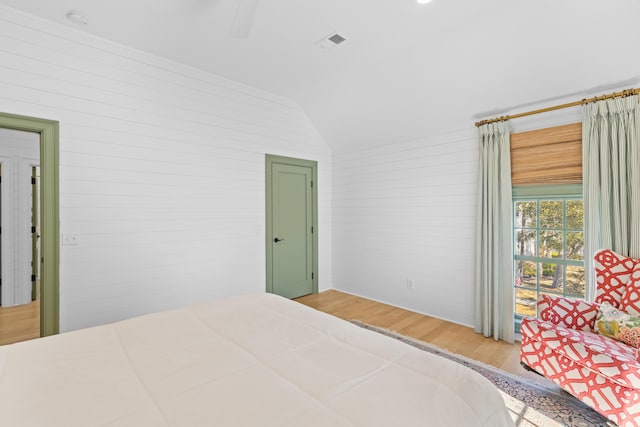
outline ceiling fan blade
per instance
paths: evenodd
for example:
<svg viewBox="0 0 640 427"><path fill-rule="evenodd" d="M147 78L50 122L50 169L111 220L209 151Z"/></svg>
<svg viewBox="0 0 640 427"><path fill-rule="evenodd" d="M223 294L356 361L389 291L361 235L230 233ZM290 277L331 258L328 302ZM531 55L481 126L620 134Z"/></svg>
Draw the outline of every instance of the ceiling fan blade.
<svg viewBox="0 0 640 427"><path fill-rule="evenodd" d="M250 32L255 15L258 3L258 0L239 0L237 11L231 30L231 36L237 38L246 38Z"/></svg>

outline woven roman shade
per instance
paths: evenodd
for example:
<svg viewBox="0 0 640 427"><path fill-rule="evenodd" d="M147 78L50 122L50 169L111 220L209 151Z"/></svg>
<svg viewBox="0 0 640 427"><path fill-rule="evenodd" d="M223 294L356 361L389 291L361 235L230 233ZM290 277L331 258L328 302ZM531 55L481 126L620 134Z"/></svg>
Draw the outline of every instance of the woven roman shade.
<svg viewBox="0 0 640 427"><path fill-rule="evenodd" d="M511 134L511 160L512 186L551 184L573 184L582 182L582 122L567 125Z"/></svg>

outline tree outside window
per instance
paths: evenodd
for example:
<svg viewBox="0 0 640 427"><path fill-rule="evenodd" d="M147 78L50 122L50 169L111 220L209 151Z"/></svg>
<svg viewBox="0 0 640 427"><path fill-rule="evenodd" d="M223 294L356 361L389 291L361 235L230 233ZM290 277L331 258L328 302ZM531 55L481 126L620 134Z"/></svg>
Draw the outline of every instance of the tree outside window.
<svg viewBox="0 0 640 427"><path fill-rule="evenodd" d="M581 298L585 298L584 250L583 201L577 197L563 197L544 199L514 199L514 266L515 308L516 316L536 316L536 302L540 293L544 293Z"/></svg>

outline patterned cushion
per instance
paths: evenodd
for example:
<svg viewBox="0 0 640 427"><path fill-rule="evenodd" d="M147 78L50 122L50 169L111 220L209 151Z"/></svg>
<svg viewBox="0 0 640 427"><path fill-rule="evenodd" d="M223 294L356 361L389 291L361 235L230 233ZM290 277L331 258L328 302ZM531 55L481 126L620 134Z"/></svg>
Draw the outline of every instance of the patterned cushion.
<svg viewBox="0 0 640 427"><path fill-rule="evenodd" d="M600 306L596 320L596 326L595 331L603 335L623 342L633 347L638 348L640 343L640 318L629 314L606 303Z"/></svg>
<svg viewBox="0 0 640 427"><path fill-rule="evenodd" d="M588 331L586 325L594 325L592 303L575 301L562 298L543 297L538 303L540 319L523 318L521 326L522 339L521 354L522 361L619 425L640 427L640 363L637 358L640 349L598 333ZM607 303L616 308L622 306L631 313L640 312L640 259L635 259L618 254L610 250L600 250L593 256L596 279L596 290L595 307ZM619 323L616 336L638 346L640 335L633 331L634 325L625 324L625 331ZM602 324L602 330L612 330L614 326Z"/></svg>
<svg viewBox="0 0 640 427"><path fill-rule="evenodd" d="M523 338L528 337L543 344L548 349L563 355L583 367L596 372L613 382L623 386L640 389L640 364L636 357L636 349L621 342L603 336L599 334L560 327L538 319L524 318L521 325L521 331Z"/></svg>
<svg viewBox="0 0 640 427"><path fill-rule="evenodd" d="M629 280L625 288L621 301L620 309L632 315L640 315L640 262L637 263L632 272Z"/></svg>
<svg viewBox="0 0 640 427"><path fill-rule="evenodd" d="M620 426L640 426L640 393L638 389L620 385L612 381L606 376L608 372L603 373L588 368L574 361L574 359L549 348L546 344L541 341L541 334L545 333L552 334L553 332L540 327L540 319L524 318L522 325L522 343L520 355L521 361L558 385ZM629 351L630 347L616 341L600 336L599 338L618 345L623 353ZM574 332L598 337L595 333Z"/></svg>
<svg viewBox="0 0 640 427"><path fill-rule="evenodd" d="M627 283L635 266L640 260L624 256L616 253L608 249L597 251L594 257L594 265L596 277L596 294L595 303L602 303L607 302L615 307L619 307Z"/></svg>
<svg viewBox="0 0 640 427"><path fill-rule="evenodd" d="M547 295L542 293L537 303L539 318L557 325L579 330L589 331L593 331L595 321L598 311L598 305L582 300Z"/></svg>

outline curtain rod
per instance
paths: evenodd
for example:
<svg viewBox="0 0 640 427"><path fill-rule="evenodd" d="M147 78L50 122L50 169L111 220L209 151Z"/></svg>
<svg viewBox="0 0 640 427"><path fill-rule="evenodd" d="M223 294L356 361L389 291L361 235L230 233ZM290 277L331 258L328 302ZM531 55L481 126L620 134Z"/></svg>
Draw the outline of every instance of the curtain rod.
<svg viewBox="0 0 640 427"><path fill-rule="evenodd" d="M577 101L558 105L526 112L511 115L507 115L495 118L483 120L475 123L476 128L486 124L513 119L536 114L567 108L612 98L621 97L625 97L640 94L640 88L635 88L633 89L627 89L622 91L600 96L584 99Z"/></svg>

